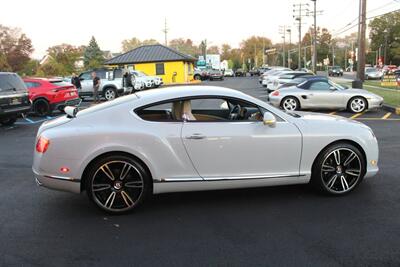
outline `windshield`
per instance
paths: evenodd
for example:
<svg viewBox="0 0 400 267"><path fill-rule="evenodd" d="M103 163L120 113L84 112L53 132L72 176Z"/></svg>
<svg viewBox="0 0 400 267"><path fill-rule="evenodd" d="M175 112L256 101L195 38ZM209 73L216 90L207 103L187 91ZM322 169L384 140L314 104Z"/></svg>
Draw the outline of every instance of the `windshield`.
<svg viewBox="0 0 400 267"><path fill-rule="evenodd" d="M137 76L140 77L144 77L148 75L146 74L145 73L140 71L136 71Z"/></svg>
<svg viewBox="0 0 400 267"><path fill-rule="evenodd" d="M329 84L334 87L340 90L342 90L349 89L347 87L340 85L332 81L329 81Z"/></svg>

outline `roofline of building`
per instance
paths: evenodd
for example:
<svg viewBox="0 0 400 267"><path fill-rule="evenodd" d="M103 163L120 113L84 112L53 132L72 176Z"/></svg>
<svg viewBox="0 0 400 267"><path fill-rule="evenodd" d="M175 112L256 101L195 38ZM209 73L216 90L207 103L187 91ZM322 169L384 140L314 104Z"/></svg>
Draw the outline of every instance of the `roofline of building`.
<svg viewBox="0 0 400 267"><path fill-rule="evenodd" d="M154 44L152 45L142 45L135 48L119 55L106 61L104 64L107 65L112 65L131 64L149 63L156 62L172 62L176 61L193 62L198 61L195 57L188 55L182 53L176 50L164 45L160 44ZM182 57L184 57L184 59L164 60L143 61L137 62L124 62L114 63L110 63L108 62L112 60L115 58L120 57L131 52L132 51L139 48L153 46L157 46L157 45L165 48Z"/></svg>

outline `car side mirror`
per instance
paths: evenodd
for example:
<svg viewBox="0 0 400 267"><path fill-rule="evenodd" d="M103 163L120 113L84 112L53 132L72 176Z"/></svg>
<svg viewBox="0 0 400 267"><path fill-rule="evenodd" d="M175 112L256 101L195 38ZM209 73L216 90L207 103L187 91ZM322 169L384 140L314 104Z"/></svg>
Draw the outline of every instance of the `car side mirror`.
<svg viewBox="0 0 400 267"><path fill-rule="evenodd" d="M276 127L276 118L273 114L269 112L265 112L263 116L263 124L266 125L267 125L273 128Z"/></svg>

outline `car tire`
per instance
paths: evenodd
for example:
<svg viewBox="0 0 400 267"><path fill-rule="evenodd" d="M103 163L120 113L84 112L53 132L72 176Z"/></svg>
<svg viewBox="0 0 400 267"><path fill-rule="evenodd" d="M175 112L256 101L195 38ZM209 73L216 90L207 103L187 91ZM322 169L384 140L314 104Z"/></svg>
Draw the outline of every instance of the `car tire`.
<svg viewBox="0 0 400 267"><path fill-rule="evenodd" d="M286 111L292 111L299 110L300 108L300 104L299 100L295 97L290 96L288 97L284 97L286 98L282 99L281 104L282 109L284 109Z"/></svg>
<svg viewBox="0 0 400 267"><path fill-rule="evenodd" d="M197 74L195 75L194 76L194 80L201 80L201 76Z"/></svg>
<svg viewBox="0 0 400 267"><path fill-rule="evenodd" d="M42 98L34 100L32 107L33 107L33 111L36 115L41 116L47 116L51 115L52 111L49 102L45 99Z"/></svg>
<svg viewBox="0 0 400 267"><path fill-rule="evenodd" d="M103 91L103 95L107 101L110 101L115 99L116 97L117 99L117 90L116 92L115 88L110 87L106 87Z"/></svg>
<svg viewBox="0 0 400 267"><path fill-rule="evenodd" d="M365 111L368 107L368 103L366 99L363 97L358 96L351 98L348 103L347 108L350 112L355 113L360 113Z"/></svg>
<svg viewBox="0 0 400 267"><path fill-rule="evenodd" d="M85 185L88 196L97 207L109 213L119 214L131 211L135 209L141 205L145 199L152 195L152 182L151 177L146 168L137 160L132 157L122 154L112 154L99 159L92 164L85 178Z"/></svg>
<svg viewBox="0 0 400 267"><path fill-rule="evenodd" d="M311 184L321 193L332 195L344 195L354 190L364 177L366 168L365 163L365 156L357 147L349 143L343 142L339 142L331 145L324 149L318 156L313 165L312 170Z"/></svg>
<svg viewBox="0 0 400 267"><path fill-rule="evenodd" d="M9 117L11 118L2 119L0 120L0 124L4 126L11 126L16 122L17 118L18 117Z"/></svg>

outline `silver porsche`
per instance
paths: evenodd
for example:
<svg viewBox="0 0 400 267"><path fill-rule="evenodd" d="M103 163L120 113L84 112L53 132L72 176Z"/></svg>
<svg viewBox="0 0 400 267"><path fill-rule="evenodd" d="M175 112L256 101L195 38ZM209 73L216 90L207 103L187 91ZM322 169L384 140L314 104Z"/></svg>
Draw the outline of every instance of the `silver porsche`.
<svg viewBox="0 0 400 267"><path fill-rule="evenodd" d="M311 183L314 187L325 194L342 195L351 192L366 177L374 176L378 171L378 145L376 137L370 128L363 124L335 116L316 114L289 114L262 101L235 90L208 86L187 86L142 91L79 111L73 107L67 107L65 111L67 115L45 123L38 130L32 168L37 184L49 188L77 193L85 191L94 204L107 212L118 213L133 210L153 194L172 192L225 189Z"/></svg>
<svg viewBox="0 0 400 267"><path fill-rule="evenodd" d="M285 88L275 91L269 95L269 101L273 106L282 108L287 111L292 111L304 109L323 109L346 110L355 113L359 113L371 109L376 109L382 107L383 103L383 98L377 95L362 89L355 89L346 87L335 83L325 77L320 77L316 76L300 84Z"/></svg>

